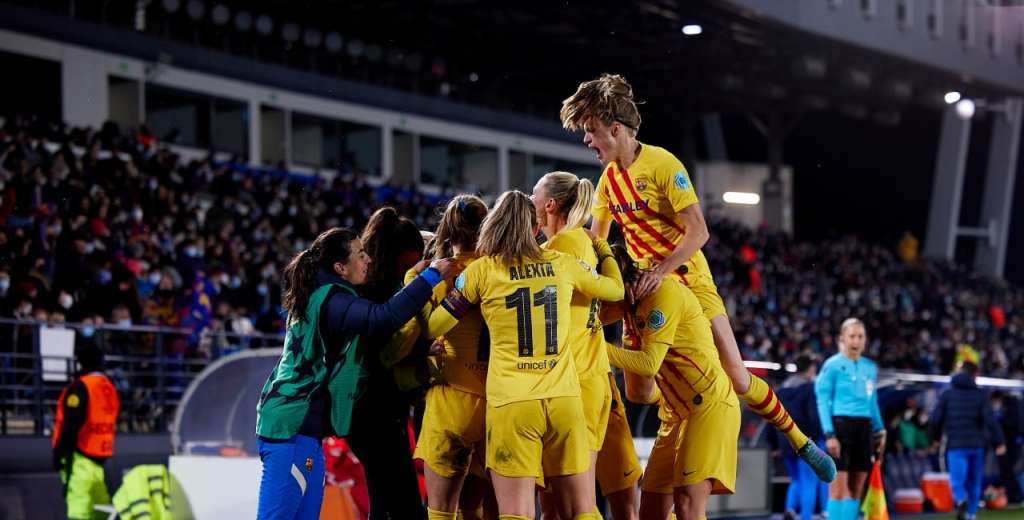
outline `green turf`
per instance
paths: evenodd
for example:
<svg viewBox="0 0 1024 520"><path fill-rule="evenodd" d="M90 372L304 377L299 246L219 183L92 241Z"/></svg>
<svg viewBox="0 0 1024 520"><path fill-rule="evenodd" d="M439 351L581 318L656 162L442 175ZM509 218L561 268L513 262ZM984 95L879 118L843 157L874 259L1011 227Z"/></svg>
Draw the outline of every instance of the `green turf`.
<svg viewBox="0 0 1024 520"><path fill-rule="evenodd" d="M1024 508L1010 508L1001 510L980 510L977 516L977 520L1024 520ZM903 515L892 515L899 520L913 520L917 519L926 520L955 520L955 513L946 513L944 514Z"/></svg>

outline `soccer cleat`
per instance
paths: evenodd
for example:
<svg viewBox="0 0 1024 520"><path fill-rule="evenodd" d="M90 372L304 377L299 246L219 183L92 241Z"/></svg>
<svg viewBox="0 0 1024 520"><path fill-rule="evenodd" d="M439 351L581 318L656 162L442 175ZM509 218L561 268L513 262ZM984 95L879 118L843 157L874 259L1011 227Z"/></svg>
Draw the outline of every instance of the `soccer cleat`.
<svg viewBox="0 0 1024 520"><path fill-rule="evenodd" d="M957 520L968 520L968 516L966 512L967 506L967 501L960 501L956 506L956 516Z"/></svg>
<svg viewBox="0 0 1024 520"><path fill-rule="evenodd" d="M818 447L812 440L808 440L808 442L801 448L797 452L799 456L815 473L818 478L823 481L829 483L834 480L836 473L836 468L835 461L827 454Z"/></svg>

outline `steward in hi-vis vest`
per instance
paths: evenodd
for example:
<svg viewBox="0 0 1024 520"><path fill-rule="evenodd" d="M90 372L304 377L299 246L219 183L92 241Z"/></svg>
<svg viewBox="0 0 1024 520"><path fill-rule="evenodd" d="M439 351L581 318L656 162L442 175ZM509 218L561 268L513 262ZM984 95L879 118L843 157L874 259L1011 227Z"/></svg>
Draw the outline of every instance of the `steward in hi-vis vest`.
<svg viewBox="0 0 1024 520"><path fill-rule="evenodd" d="M75 519L93 517L93 506L97 504L110 504L110 497L105 484L103 464L113 455L115 433L120 404L116 389L110 380L103 372L103 354L96 346L78 347L75 354L80 368L74 379L61 393L57 403L55 422L52 435L53 467L60 472L61 479L64 484L68 518Z"/></svg>

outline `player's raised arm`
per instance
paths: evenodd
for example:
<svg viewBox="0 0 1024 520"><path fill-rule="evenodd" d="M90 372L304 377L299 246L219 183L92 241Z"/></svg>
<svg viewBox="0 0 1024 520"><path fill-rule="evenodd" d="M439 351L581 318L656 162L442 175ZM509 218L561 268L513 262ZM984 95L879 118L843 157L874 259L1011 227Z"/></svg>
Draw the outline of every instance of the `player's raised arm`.
<svg viewBox="0 0 1024 520"><path fill-rule="evenodd" d="M581 263L567 262L570 266L570 274L575 288L590 297L612 302L621 301L624 297L624 287L621 274L610 247L606 241L596 237L593 242L599 261L600 273L595 273Z"/></svg>

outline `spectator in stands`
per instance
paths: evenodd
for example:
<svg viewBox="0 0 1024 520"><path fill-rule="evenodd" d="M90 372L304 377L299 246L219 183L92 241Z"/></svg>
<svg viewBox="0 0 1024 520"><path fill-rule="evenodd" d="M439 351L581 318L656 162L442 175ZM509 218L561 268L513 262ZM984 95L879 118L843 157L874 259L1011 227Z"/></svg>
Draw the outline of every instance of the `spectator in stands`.
<svg viewBox="0 0 1024 520"><path fill-rule="evenodd" d="M799 427L813 440L824 448L824 437L818 415L814 386L819 359L812 355L804 354L797 357L795 363L797 372L787 378L777 392L778 397ZM810 520L819 501L819 495L827 496L828 485L818 479L811 468L802 462L783 435L776 430L772 429L769 443L781 449L784 463L791 480L787 490L785 519L789 520L795 517L795 513L799 513L801 520Z"/></svg>
<svg viewBox="0 0 1024 520"><path fill-rule="evenodd" d="M952 377L952 387L943 392L931 416L931 436L937 442L944 435L946 439L947 463L957 509L957 520L974 520L981 498L985 448L989 443L996 447L994 452L1001 457L1006 451L1002 430L995 418L986 392L978 387L975 381L978 371L977 365L968 361L962 363L960 370Z"/></svg>
<svg viewBox="0 0 1024 520"><path fill-rule="evenodd" d="M1000 389L992 392L990 399L993 412L1000 425L1006 445L1006 453L998 457L1000 477L1000 484L1005 488L1008 502L1012 504L1020 504L1024 498L1016 470L1017 465L1021 458L1022 448L1024 441L1024 413L1020 399Z"/></svg>

